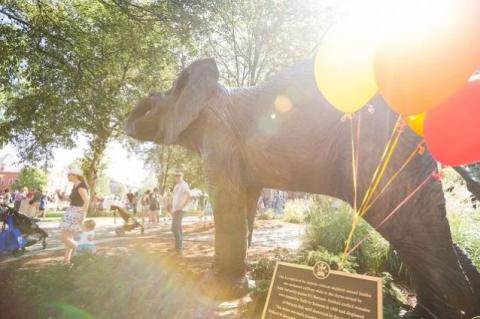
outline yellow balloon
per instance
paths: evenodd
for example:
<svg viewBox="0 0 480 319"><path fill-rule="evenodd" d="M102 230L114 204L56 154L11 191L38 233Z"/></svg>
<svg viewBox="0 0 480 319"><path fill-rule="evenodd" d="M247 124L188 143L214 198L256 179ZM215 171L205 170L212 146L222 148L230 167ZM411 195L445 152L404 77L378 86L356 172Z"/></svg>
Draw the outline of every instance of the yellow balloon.
<svg viewBox="0 0 480 319"><path fill-rule="evenodd" d="M377 43L367 28L363 30L358 28L359 24L354 28L346 23L335 28L329 31L322 43L315 58L315 78L318 88L329 102L340 111L346 113L352 113L357 111L368 103L378 90L374 72L374 59Z"/></svg>
<svg viewBox="0 0 480 319"><path fill-rule="evenodd" d="M414 132L418 135L423 137L424 135L424 122L426 113L425 112L415 115L407 116L406 118L406 122Z"/></svg>

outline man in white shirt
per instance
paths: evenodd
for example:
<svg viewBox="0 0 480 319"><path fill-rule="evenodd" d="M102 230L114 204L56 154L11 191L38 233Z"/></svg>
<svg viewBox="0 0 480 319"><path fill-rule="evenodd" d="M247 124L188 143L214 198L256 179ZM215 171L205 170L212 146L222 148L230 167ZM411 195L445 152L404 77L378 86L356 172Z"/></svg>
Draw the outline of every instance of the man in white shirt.
<svg viewBox="0 0 480 319"><path fill-rule="evenodd" d="M182 222L183 216L185 212L186 206L190 203L191 199L190 190L189 186L183 179L183 172L176 172L175 176L177 184L175 185L172 196L172 230L175 240L175 250L178 254L182 255L183 245L183 241Z"/></svg>

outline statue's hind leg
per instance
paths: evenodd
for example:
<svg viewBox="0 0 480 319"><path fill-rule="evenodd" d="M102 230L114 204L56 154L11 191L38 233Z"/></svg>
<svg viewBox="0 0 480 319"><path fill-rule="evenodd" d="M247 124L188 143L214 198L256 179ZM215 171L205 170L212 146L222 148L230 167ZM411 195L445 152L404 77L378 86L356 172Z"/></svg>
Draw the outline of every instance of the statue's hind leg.
<svg viewBox="0 0 480 319"><path fill-rule="evenodd" d="M479 314L478 301L479 297L475 293L467 277L468 269L462 269L462 265L466 267L467 263L461 261L455 250L446 214L445 203L440 183L436 181L430 183L419 192L388 221L378 230L395 248L408 269L415 287L418 303L417 310L424 318L433 318L452 319L461 318L461 312L465 313L465 318L470 318ZM378 225L390 211L390 208L377 206L374 212L369 212L365 218L374 226Z"/></svg>

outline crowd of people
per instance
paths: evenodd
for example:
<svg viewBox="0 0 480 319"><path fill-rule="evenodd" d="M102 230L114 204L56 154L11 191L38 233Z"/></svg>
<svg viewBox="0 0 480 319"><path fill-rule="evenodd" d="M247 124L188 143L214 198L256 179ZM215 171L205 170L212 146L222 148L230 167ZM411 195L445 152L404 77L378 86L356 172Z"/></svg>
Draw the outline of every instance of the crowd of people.
<svg viewBox="0 0 480 319"><path fill-rule="evenodd" d="M35 218L44 217L47 206L47 202L57 200L68 203L59 225L61 233L61 239L65 246L64 263L69 264L74 253L92 253L96 251L94 240L95 236L95 220L86 218L91 195L81 169L73 168L68 171L67 179L73 186L69 195L57 190L55 195L49 196L39 188L30 190L26 187L11 191L7 189L0 191L0 202L6 205L12 206L15 210L24 215ZM146 224L153 227L159 224L161 217L165 223L171 218L171 228L175 242L172 251L180 255L183 251L183 237L182 222L186 212L193 203L202 205L203 210L212 210L205 194L194 196L188 184L185 180L182 172L175 172L175 184L173 188L166 188L163 194L157 186L152 190L147 190L141 194L131 191L126 194L124 207L136 217L140 217L142 226ZM80 233L80 242L75 241L75 236Z"/></svg>
<svg viewBox="0 0 480 319"><path fill-rule="evenodd" d="M165 223L169 215L172 221L171 227L175 240L175 246L174 251L179 254L182 254L183 246L183 242L182 221L188 206L190 205L193 199L189 185L183 178L183 172L175 172L176 183L173 189L167 187L163 194L157 186L152 190L146 190L141 196L137 193L129 192L126 197L127 201L126 206L135 216L140 209L141 224L145 226L145 221L148 217L148 225L153 226L158 225L161 217Z"/></svg>
<svg viewBox="0 0 480 319"><path fill-rule="evenodd" d="M14 209L23 214L30 217L44 217L47 206L47 202L52 199L44 192L43 192L41 188L37 188L30 191L27 186L22 188L11 191L8 189L1 191L0 196L0 200L2 204L7 205L13 205Z"/></svg>
<svg viewBox="0 0 480 319"><path fill-rule="evenodd" d="M62 200L70 203L60 223L61 238L65 246L65 253L64 260L65 264L70 264L72 256L76 250L77 253L94 253L96 250L94 241L95 235L94 231L95 227L94 220L86 219L88 205L90 197L88 187L86 183L81 170L77 169L71 169L68 173L68 181L74 184L70 195L57 192L58 197ZM133 214L137 214L137 208L140 203L141 209L142 225L145 221L146 215L150 225L158 225L160 217L160 211L164 212L164 218L168 213L172 218L171 228L175 241L175 246L171 250L181 256L183 252L183 236L182 221L186 212L187 206L191 203L192 199L190 188L188 184L183 178L183 172L175 172L176 183L173 190L167 189L162 196L159 188L154 188L153 191L147 190L141 197L136 193L131 192L127 194L127 208L131 210ZM75 241L74 236L81 231L80 242Z"/></svg>

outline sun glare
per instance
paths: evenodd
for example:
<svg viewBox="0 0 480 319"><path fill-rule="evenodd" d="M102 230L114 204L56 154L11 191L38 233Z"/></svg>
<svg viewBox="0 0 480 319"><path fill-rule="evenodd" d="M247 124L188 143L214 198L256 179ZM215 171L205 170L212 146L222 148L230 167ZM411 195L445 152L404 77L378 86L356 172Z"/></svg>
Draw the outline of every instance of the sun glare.
<svg viewBox="0 0 480 319"><path fill-rule="evenodd" d="M348 1L344 3L341 9L342 15L337 22L343 26L339 30L338 36L352 35L361 39L365 45L375 45L384 37L409 37L413 35L417 36L424 32L428 37L433 32L439 32L448 30L455 20L458 15L458 5L455 5L456 0L405 0L399 1L375 0L357 1Z"/></svg>

